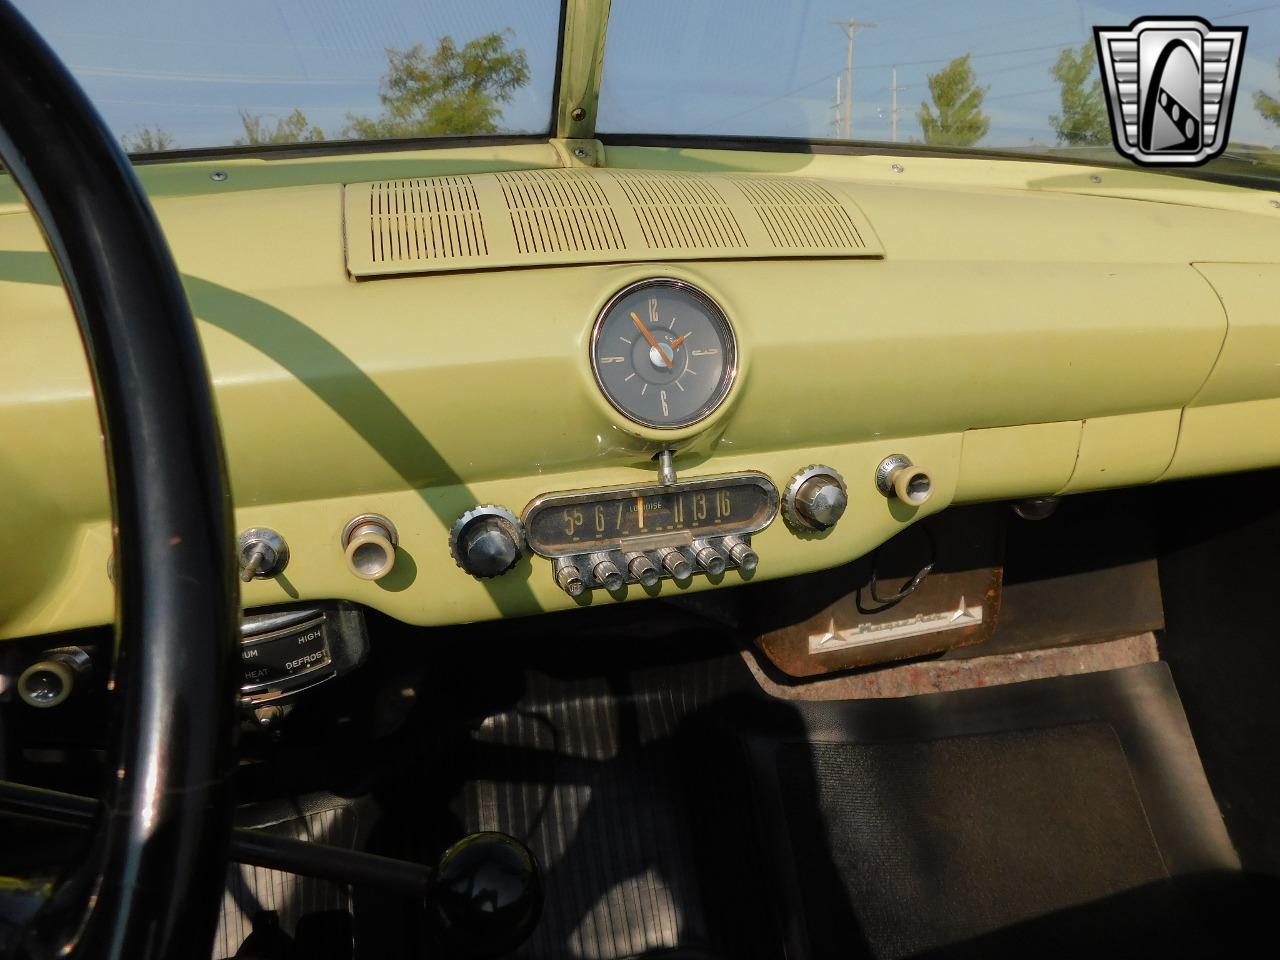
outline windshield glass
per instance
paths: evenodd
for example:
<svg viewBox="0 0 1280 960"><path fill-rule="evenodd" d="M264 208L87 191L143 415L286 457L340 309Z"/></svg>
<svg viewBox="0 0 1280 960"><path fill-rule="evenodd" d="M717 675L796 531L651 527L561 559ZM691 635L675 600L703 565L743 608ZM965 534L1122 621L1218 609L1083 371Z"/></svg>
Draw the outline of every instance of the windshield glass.
<svg viewBox="0 0 1280 960"><path fill-rule="evenodd" d="M549 132L559 37L560 0L380 0L364 4L346 0L167 0L159 3L134 0L17 0L17 5L70 68L129 152L142 152L336 140Z"/></svg>
<svg viewBox="0 0 1280 960"><path fill-rule="evenodd" d="M614 1L609 25L598 119L600 132L772 137L914 143L942 147L1084 154L1117 161L1097 69L1092 27L1126 25L1141 15L1195 13L1217 26L1248 26L1227 156L1265 167L1270 177L1280 173L1280 3L1221 1L1153 6L1150 0L1125 0L1104 4L1062 0L985 0L950 4L935 0L655 0L633 3Z"/></svg>

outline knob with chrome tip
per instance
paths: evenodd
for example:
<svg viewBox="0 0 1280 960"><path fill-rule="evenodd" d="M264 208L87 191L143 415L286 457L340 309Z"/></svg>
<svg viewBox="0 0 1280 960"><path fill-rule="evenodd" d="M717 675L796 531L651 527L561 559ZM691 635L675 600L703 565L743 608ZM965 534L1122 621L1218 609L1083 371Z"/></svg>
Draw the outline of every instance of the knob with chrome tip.
<svg viewBox="0 0 1280 960"><path fill-rule="evenodd" d="M897 499L910 506L921 506L931 498L934 485L932 475L926 470L913 464L909 458L900 454L894 454L884 459L877 468L875 476L877 487L884 496Z"/></svg>
<svg viewBox="0 0 1280 960"><path fill-rule="evenodd" d="M705 541L695 540L692 545L698 565L710 575L715 576L723 574L727 566L725 558L713 547Z"/></svg>
<svg viewBox="0 0 1280 960"><path fill-rule="evenodd" d="M744 573L751 574L757 569L759 562L758 554L746 542L735 536L728 536L721 541L721 546L727 551L730 558L739 568Z"/></svg>
<svg viewBox="0 0 1280 960"><path fill-rule="evenodd" d="M847 487L839 472L829 466L812 465L792 476L783 497L782 510L785 519L795 529L811 531L822 531L832 528L843 515L847 506Z"/></svg>
<svg viewBox="0 0 1280 960"><path fill-rule="evenodd" d="M390 573L395 563L395 551L398 544L398 535L392 522L383 515L365 514L353 518L344 528L341 541L347 566L351 573L362 580L379 581Z"/></svg>
<svg viewBox="0 0 1280 960"><path fill-rule="evenodd" d="M614 592L624 587L625 579L615 563L606 555L594 555L591 559L592 565L592 574L596 581L603 586L608 592Z"/></svg>
<svg viewBox="0 0 1280 960"><path fill-rule="evenodd" d="M459 567L478 579L488 579L503 574L512 568L523 555L523 533L520 522L511 512L500 506L483 505L466 512L454 523L449 540L450 551Z"/></svg>
<svg viewBox="0 0 1280 960"><path fill-rule="evenodd" d="M626 554L627 573L644 587L649 588L657 585L661 578L660 572L650 559L643 553L636 552Z"/></svg>
<svg viewBox="0 0 1280 960"><path fill-rule="evenodd" d="M289 562L289 549L285 540L280 534L270 528L252 528L241 533L237 539L237 558L242 582L248 583L255 579L271 579L283 571Z"/></svg>
<svg viewBox="0 0 1280 960"><path fill-rule="evenodd" d="M555 561L554 568L554 577L557 584L568 595L575 598L583 594L586 589L586 584L579 567L570 560L564 558Z"/></svg>
<svg viewBox="0 0 1280 960"><path fill-rule="evenodd" d="M676 580L685 580L692 576L692 566L678 549L667 547L657 551L662 568Z"/></svg>
<svg viewBox="0 0 1280 960"><path fill-rule="evenodd" d="M453 948L448 953L477 959L507 956L525 942L537 925L543 906L543 887L538 863L528 848L516 839L500 833L486 832L464 837L443 854L434 872L426 900L440 932Z"/></svg>

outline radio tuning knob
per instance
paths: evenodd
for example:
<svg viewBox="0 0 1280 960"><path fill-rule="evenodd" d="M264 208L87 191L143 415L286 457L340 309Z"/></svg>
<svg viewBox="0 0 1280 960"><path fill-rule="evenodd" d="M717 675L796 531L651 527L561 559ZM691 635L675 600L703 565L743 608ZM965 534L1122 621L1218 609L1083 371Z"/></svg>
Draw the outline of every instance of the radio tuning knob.
<svg viewBox="0 0 1280 960"><path fill-rule="evenodd" d="M843 515L847 506L847 488L841 475L832 467L821 465L812 465L792 476L783 498L782 509L784 517L793 528L810 531L822 531L832 528Z"/></svg>
<svg viewBox="0 0 1280 960"><path fill-rule="evenodd" d="M450 551L459 567L478 579L486 579L498 576L511 569L523 556L523 533L519 520L509 511L499 506L483 505L466 512L453 525L449 540Z"/></svg>

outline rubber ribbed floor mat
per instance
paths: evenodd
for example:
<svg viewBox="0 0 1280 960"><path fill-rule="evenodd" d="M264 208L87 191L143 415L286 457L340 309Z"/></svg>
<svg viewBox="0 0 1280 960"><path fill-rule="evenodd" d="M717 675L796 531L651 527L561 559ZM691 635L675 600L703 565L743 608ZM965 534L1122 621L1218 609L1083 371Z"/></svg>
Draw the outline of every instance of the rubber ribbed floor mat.
<svg viewBox="0 0 1280 960"><path fill-rule="evenodd" d="M830 703L781 702L762 695L736 656L594 677L549 669L527 672L517 696L489 709L481 676L454 675L435 716L472 718L433 767L450 771L445 799L459 830L502 829L529 842L545 868L547 904L541 927L517 955L530 960L618 960L686 949L725 958L1097 956L1191 955L1208 942L1206 914L1188 891L1198 878L1238 875L1238 865L1207 786L1167 670L1162 664L914 698Z"/></svg>
<svg viewBox="0 0 1280 960"><path fill-rule="evenodd" d="M213 951L214 959L233 957L252 929L252 918L261 911L274 911L278 917L280 929L290 936L296 935L300 918L332 911L346 912L351 908L350 889L344 885L251 865L230 864L228 870L221 914ZM296 810L280 804L241 808L237 818L237 826L259 828L264 832L350 849L361 847L369 828L360 803L336 797L317 797Z"/></svg>

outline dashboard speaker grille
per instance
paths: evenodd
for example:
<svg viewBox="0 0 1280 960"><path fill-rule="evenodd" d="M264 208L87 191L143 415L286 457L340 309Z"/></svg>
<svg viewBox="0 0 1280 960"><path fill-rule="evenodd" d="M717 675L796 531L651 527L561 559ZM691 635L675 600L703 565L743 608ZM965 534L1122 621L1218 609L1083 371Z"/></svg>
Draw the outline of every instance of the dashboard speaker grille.
<svg viewBox="0 0 1280 960"><path fill-rule="evenodd" d="M620 170L611 172L635 213L646 245L651 249L671 250L742 249L748 245L733 213L713 184L701 177L672 173L654 173Z"/></svg>
<svg viewBox="0 0 1280 960"><path fill-rule="evenodd" d="M351 184L344 187L344 228L348 273L358 279L431 272L594 263L815 257L846 258L882 256L884 251L864 214L839 182L764 174L745 175L589 168L523 169L519 170Z"/></svg>
<svg viewBox="0 0 1280 960"><path fill-rule="evenodd" d="M608 198L595 180L574 170L552 170L548 171L519 171L494 175L502 190L510 218L517 250L521 253L544 253L570 251L617 251L624 247L620 229Z"/></svg>
<svg viewBox="0 0 1280 960"><path fill-rule="evenodd" d="M489 253L478 199L471 178L460 176L382 182L371 184L368 193L368 243L371 262L385 264L408 264L460 258L483 257Z"/></svg>
<svg viewBox="0 0 1280 960"><path fill-rule="evenodd" d="M812 181L775 178L734 178L734 183L747 199L773 243L779 247L798 248L850 246L861 248L864 242L853 219L835 196L823 186Z"/></svg>

